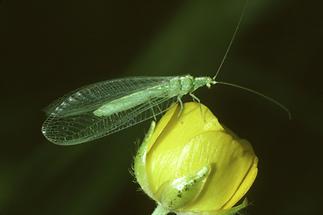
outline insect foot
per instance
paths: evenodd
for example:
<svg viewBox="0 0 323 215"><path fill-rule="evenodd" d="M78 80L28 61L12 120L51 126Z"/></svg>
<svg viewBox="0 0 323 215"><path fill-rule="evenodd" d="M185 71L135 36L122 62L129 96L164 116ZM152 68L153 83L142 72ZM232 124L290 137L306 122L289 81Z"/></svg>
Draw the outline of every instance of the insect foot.
<svg viewBox="0 0 323 215"><path fill-rule="evenodd" d="M135 158L134 165L134 171L136 179L143 191L158 204L152 215L165 215L171 212L181 215L232 215L248 205L246 201L239 205L235 206L243 197L256 179L258 159L249 142L240 138L222 126L208 108L199 103L185 103L183 109L178 105L173 105L160 120L156 125L154 121ZM177 114L182 111L179 117Z"/></svg>

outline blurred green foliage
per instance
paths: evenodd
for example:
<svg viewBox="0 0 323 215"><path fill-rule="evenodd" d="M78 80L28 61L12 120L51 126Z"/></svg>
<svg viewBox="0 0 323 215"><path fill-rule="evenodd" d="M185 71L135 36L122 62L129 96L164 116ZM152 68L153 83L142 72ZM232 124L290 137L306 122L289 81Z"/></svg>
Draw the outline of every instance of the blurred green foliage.
<svg viewBox="0 0 323 215"><path fill-rule="evenodd" d="M108 79L128 76L149 75L153 76L187 74L212 76L218 67L239 17L244 0L134 1L106 1L102 0L84 1L23 1L7 0L0 3L0 61L2 102L1 109L2 116L0 162L0 214L58 214L62 215L113 214L150 214L155 204L141 193L129 172L136 149L135 142L142 138L148 126L148 122L104 138L96 142L69 147L56 146L46 141L39 131L45 116L40 110L57 97L85 84ZM322 92L320 88L322 77L321 70L323 25L320 5L308 4L302 1L255 0L249 2L244 20L237 38L221 73L219 79L247 86L273 97L290 107L293 117L292 122L276 107L259 98L237 90L224 87L216 87L211 90L202 89L197 94L224 124L252 143L259 158L259 176L248 195L253 204L248 210L252 214L316 214L322 211L320 185L322 174L317 169L322 157L319 152L322 147Z"/></svg>

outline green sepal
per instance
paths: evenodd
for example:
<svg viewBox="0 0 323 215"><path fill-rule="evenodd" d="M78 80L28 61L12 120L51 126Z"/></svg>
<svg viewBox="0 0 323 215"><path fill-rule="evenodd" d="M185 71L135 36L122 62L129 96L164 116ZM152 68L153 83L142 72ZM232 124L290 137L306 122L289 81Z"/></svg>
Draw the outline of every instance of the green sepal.
<svg viewBox="0 0 323 215"><path fill-rule="evenodd" d="M149 141L151 137L154 132L156 126L156 122L152 121L151 125L138 151L136 157L135 155L134 167L134 171L135 177L137 181L146 194L152 198L152 194L148 181L147 177L146 164L146 160L148 145Z"/></svg>
<svg viewBox="0 0 323 215"><path fill-rule="evenodd" d="M189 202L194 200L198 197L200 193L203 188L207 178L211 170L211 166L209 165L203 167L194 174L195 175L181 177L171 181L165 182L158 190L156 194L157 198L159 202L163 207L173 211L182 207Z"/></svg>

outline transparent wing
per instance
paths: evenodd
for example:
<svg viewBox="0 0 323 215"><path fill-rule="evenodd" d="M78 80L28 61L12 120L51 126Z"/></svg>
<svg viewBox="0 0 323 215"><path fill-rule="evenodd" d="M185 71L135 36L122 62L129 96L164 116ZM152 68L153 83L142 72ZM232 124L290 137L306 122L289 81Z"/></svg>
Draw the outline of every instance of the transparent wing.
<svg viewBox="0 0 323 215"><path fill-rule="evenodd" d="M174 77L133 77L131 78L127 78L111 80L95 83L78 89L73 91L66 95L58 99L48 106L45 110L48 116L53 115L65 117L69 116L76 115L96 110L100 106L105 103L116 99L150 87L160 85L165 83Z"/></svg>
<svg viewBox="0 0 323 215"><path fill-rule="evenodd" d="M59 115L50 115L43 125L42 130L43 133L48 140L56 144L63 145L71 145L78 144L96 139L119 131L154 117L166 111L172 103L176 101L177 97L169 98L166 93L162 96L157 98L152 98L149 102L143 103L137 106L121 112L104 117L97 117L91 112L84 112L78 115L71 115L63 117Z"/></svg>

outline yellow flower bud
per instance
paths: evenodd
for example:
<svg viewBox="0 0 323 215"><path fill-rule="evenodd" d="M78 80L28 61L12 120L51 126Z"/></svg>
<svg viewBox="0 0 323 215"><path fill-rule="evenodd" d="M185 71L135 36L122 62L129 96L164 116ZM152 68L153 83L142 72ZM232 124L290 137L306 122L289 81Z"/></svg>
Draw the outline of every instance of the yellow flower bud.
<svg viewBox="0 0 323 215"><path fill-rule="evenodd" d="M167 214L167 212L174 212L178 214L203 214L207 215L220 214L231 214L245 206L245 204L232 208L246 193L254 181L257 174L257 166L258 160L251 146L246 140L240 139L230 131L222 126L208 108L203 105L198 103L191 102L184 104L183 110L177 105L172 106L168 112L161 119L157 125L153 121L150 129L141 145L135 158L134 169L135 175L137 180L144 192L157 202L158 206L153 214Z"/></svg>

